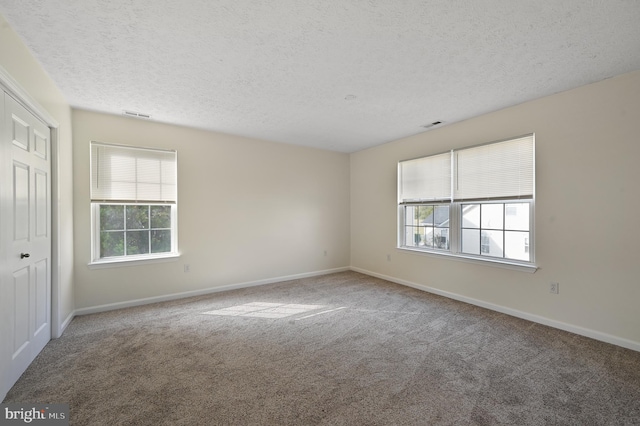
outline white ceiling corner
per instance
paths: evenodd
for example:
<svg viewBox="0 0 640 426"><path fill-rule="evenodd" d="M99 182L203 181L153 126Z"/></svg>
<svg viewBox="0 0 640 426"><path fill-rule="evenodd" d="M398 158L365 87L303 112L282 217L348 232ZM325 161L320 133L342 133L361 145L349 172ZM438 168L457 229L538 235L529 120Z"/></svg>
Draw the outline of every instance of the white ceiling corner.
<svg viewBox="0 0 640 426"><path fill-rule="evenodd" d="M159 0L152 2L136 0L94 0L72 1L0 0L0 13L19 34L74 107L118 114L125 110L151 115L154 120L233 134L350 153L427 130L421 126L440 120L447 124L624 73L640 69L640 0L544 0L528 1L498 0L350 0L299 1L295 0Z"/></svg>

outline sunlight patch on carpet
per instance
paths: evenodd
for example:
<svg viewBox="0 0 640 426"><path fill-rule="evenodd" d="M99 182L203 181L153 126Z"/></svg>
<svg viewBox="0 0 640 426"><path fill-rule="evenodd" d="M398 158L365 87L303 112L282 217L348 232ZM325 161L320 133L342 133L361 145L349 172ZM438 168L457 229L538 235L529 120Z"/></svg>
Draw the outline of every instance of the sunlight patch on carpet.
<svg viewBox="0 0 640 426"><path fill-rule="evenodd" d="M329 313L337 311L344 309L346 309L346 307L339 307L337 308L326 310L319 312L310 314L296 319L296 321L305 319L310 318L315 316Z"/></svg>
<svg viewBox="0 0 640 426"><path fill-rule="evenodd" d="M263 318L283 318L320 309L325 308L325 305L286 304L279 303L257 302L254 302L206 312L202 313L206 315L229 316L237 316Z"/></svg>

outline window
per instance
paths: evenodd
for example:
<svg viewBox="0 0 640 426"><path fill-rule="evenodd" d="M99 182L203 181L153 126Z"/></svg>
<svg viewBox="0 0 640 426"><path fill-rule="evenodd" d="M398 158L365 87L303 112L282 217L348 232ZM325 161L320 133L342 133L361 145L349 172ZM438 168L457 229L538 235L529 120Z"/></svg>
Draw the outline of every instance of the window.
<svg viewBox="0 0 640 426"><path fill-rule="evenodd" d="M449 249L448 237L449 233L449 206L437 205L408 205L405 210L405 240L408 246L441 249Z"/></svg>
<svg viewBox="0 0 640 426"><path fill-rule="evenodd" d="M475 203L461 205L462 216L461 235L461 253L486 255L494 257L526 261L530 260L528 255L529 221L529 215L530 207L529 203Z"/></svg>
<svg viewBox="0 0 640 426"><path fill-rule="evenodd" d="M168 151L107 144L91 142L91 194L93 251L92 258L94 262L121 260L129 260L165 257L177 254L177 155L175 151Z"/></svg>
<svg viewBox="0 0 640 426"><path fill-rule="evenodd" d="M398 166L399 247L430 252L512 263L533 263L532 241L533 237L532 227L534 191L534 134L522 137L458 150L432 156L400 162Z"/></svg>

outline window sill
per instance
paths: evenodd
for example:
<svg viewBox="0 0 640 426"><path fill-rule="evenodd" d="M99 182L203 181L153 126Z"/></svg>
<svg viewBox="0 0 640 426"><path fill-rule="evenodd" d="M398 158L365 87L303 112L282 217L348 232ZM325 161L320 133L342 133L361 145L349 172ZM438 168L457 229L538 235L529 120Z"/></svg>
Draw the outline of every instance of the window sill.
<svg viewBox="0 0 640 426"><path fill-rule="evenodd" d="M89 269L98 269L133 266L147 264L171 262L176 261L180 257L180 253L170 253L165 255L143 256L138 256L130 258L118 258L97 260L92 262L87 265Z"/></svg>
<svg viewBox="0 0 640 426"><path fill-rule="evenodd" d="M397 249L416 254L449 259L452 260L481 265L501 268L531 273L535 273L539 267L535 265L526 263L515 262L493 258L482 258L473 256L469 256L461 254L456 254L448 252L442 252L430 251L401 246Z"/></svg>

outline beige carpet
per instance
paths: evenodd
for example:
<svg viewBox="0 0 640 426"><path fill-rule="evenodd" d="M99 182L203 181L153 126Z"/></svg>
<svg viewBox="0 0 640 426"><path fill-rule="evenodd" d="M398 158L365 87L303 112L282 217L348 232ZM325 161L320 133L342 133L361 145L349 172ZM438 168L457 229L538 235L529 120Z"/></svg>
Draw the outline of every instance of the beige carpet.
<svg viewBox="0 0 640 426"><path fill-rule="evenodd" d="M640 424L640 357L639 353L352 272L347 272L75 318L61 339L51 341L10 392L4 402L70 403L72 425L333 425L627 425Z"/></svg>

